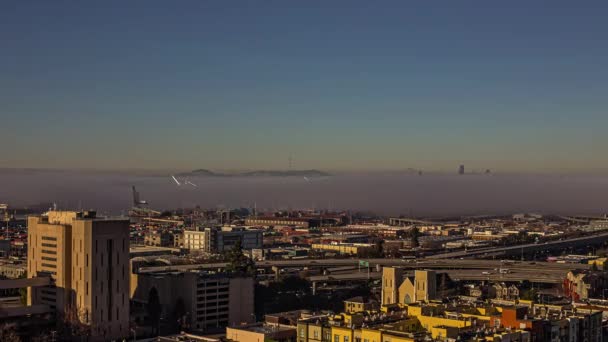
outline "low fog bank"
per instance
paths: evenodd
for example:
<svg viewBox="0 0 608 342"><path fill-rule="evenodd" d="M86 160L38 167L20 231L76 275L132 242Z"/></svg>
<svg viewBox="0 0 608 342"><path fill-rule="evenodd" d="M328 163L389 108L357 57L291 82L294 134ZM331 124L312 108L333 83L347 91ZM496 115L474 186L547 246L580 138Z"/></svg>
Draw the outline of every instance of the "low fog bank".
<svg viewBox="0 0 608 342"><path fill-rule="evenodd" d="M112 214L126 213L132 204L131 185L136 186L143 199L147 200L153 209L170 209L182 207L252 207L256 202L258 209L311 208L348 209L370 211L386 215L443 216L489 214L505 214L517 212L531 212L565 214L602 214L608 212L608 177L594 176L484 175L339 175L321 178L277 177L224 178L220 177L191 177L187 179L198 186L183 184L179 186L168 176L146 176L121 173L108 173L38 170L0 170L0 203L7 203L13 207L29 206L44 202L56 202L61 209L94 208L103 213Z"/></svg>

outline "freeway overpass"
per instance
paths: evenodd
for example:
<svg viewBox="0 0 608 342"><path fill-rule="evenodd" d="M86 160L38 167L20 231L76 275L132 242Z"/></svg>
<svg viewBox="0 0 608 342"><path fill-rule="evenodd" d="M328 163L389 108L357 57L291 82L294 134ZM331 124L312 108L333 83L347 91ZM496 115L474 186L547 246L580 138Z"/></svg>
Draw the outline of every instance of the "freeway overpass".
<svg viewBox="0 0 608 342"><path fill-rule="evenodd" d="M608 241L608 232L581 237L535 244L535 243L520 245L501 247L484 248L461 251L438 254L426 257L428 259L438 259L461 258L479 256L517 255L523 253L534 251L540 251L549 249L577 247L601 243Z"/></svg>
<svg viewBox="0 0 608 342"><path fill-rule="evenodd" d="M0 319L26 317L32 315L43 314L52 312L51 308L47 305L38 305L24 306L20 305L16 306L5 302L0 305ZM31 278L15 279L0 280L0 290L21 288L28 287L37 287L51 285L52 281L50 277L35 277Z"/></svg>
<svg viewBox="0 0 608 342"><path fill-rule="evenodd" d="M34 277L32 278L8 279L4 280L0 280L0 290L11 289L23 288L28 287L35 287L51 285L51 277Z"/></svg>
<svg viewBox="0 0 608 342"><path fill-rule="evenodd" d="M584 246L590 244L602 243L608 240L608 232L587 236L538 244L529 244L513 246L484 248L446 253L429 256L424 259L420 259L413 261L393 258L371 259L365 259L372 267L379 266L401 266L413 268L440 268L444 265L453 268L463 267L468 268L484 268L500 266L500 262L493 264L491 260L454 260L454 258L463 258L467 257L510 254L517 255L523 251L528 252L536 250L545 250L551 248L568 248L574 246ZM360 259L353 258L351 259L319 259L279 260L257 261L256 268L294 268L298 267L303 268L358 267ZM211 263L184 265L175 265L148 267L141 267L138 272L145 273L213 269L221 269L226 267L227 263L222 262L218 263ZM567 269L580 268L588 268L587 264L575 266L564 264L544 263L546 267L555 267Z"/></svg>
<svg viewBox="0 0 608 342"><path fill-rule="evenodd" d="M379 271L380 267L389 266L398 266L410 271L418 269L433 269L439 271L447 271L453 279L468 280L488 280L519 281L526 280L549 283L561 282L569 271L578 269L582 270L591 268L585 264L563 264L543 262L521 262L517 261L504 263L499 260L455 259L425 259L417 260L389 259L368 259L370 276ZM280 277L279 270L283 268L321 269L330 273L323 276L312 276L308 278L312 281L320 281L329 282L338 281L361 280L366 279L368 270L364 267L359 268L359 259L324 259L320 260L290 260L260 261L255 263L258 268L272 269ZM185 265L141 268L139 272L148 273L184 271L206 269L220 269L226 266L226 262L209 264ZM510 273L500 274L497 270L501 268L507 268ZM482 274L486 271L490 274Z"/></svg>
<svg viewBox="0 0 608 342"><path fill-rule="evenodd" d="M542 270L538 269L520 270L515 270L505 274L495 271L490 272L482 271L490 274L485 274L478 270L437 269L436 273L447 273L452 280L471 281L485 281L483 280L498 282L513 282L528 281L536 283L553 284L561 284L567 272L558 270ZM364 281L368 279L381 279L382 272L372 272L368 273L363 271L344 274L310 276L306 279L314 283L328 283L360 281ZM413 275L413 272L409 272L409 275Z"/></svg>

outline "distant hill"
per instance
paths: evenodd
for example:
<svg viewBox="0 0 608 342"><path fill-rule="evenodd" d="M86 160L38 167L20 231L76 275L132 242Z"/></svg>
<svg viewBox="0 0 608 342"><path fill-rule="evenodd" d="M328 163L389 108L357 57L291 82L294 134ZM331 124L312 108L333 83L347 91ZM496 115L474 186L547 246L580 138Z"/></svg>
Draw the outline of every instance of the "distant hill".
<svg viewBox="0 0 608 342"><path fill-rule="evenodd" d="M329 176L330 174L317 170L301 170L285 171L263 170L247 172L239 174L241 176L246 176L244 177L253 176L278 177L298 176L301 177L318 177Z"/></svg>
<svg viewBox="0 0 608 342"><path fill-rule="evenodd" d="M219 173L204 169L198 169L190 172L178 174L178 176L192 176L215 177L297 177L321 177L330 176L330 174L322 171L311 169L313 170L290 170L286 171L270 170L260 170L237 173Z"/></svg>
<svg viewBox="0 0 608 342"><path fill-rule="evenodd" d="M223 174L219 174L209 170L205 169L197 169L187 173L179 174L183 176L185 175L192 176L223 176Z"/></svg>

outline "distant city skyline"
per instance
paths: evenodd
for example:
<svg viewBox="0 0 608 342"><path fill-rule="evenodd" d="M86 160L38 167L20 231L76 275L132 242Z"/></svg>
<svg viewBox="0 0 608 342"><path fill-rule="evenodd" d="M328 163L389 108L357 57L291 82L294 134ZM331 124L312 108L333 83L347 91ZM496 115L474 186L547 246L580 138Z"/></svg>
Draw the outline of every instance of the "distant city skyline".
<svg viewBox="0 0 608 342"><path fill-rule="evenodd" d="M0 60L0 145L4 150L0 167L175 170L288 169L290 155L292 168L349 171L394 170L409 168L457 173L458 165L465 164L467 170L507 172L603 172L607 170L608 85L608 3L602 2L579 4L568 1L491 3L473 2L408 2L388 1L373 5L362 1L254 2L168 2L162 1L83 3L59 1L7 1L0 3L0 38L3 44Z"/></svg>

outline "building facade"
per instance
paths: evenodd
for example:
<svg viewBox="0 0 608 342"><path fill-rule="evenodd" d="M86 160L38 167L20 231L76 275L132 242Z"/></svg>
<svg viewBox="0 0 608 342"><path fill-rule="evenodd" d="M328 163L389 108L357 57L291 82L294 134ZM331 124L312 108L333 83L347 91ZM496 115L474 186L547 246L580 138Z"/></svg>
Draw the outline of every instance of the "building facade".
<svg viewBox="0 0 608 342"><path fill-rule="evenodd" d="M263 232L259 230L249 230L239 227L224 227L222 228L207 228L198 231L190 230L184 231L184 248L195 250L201 250L210 253L219 253L231 250L240 241L241 247L246 250L263 248Z"/></svg>
<svg viewBox="0 0 608 342"><path fill-rule="evenodd" d="M437 295L436 286L436 272L429 270L416 270L413 277L404 276L404 269L397 267L384 267L382 277L382 305L401 304L405 304L414 303L420 301L429 301L435 299Z"/></svg>
<svg viewBox="0 0 608 342"><path fill-rule="evenodd" d="M162 231L153 231L146 234L144 240L144 244L148 246L174 247L174 234L170 232Z"/></svg>
<svg viewBox="0 0 608 342"><path fill-rule="evenodd" d="M128 279L129 247L129 220L98 218L93 211L85 212L51 211L45 215L28 217L28 277L50 276L53 281L53 286L28 289L28 305L45 304L66 319L75 319L89 326L92 339L97 340L121 339L129 335L129 283Z"/></svg>
<svg viewBox="0 0 608 342"><path fill-rule="evenodd" d="M161 317L166 318L170 317L178 302L183 302L185 311L189 313L188 324L193 330L204 332L216 331L230 325L238 325L244 323L254 323L254 282L252 278L231 277L221 274L210 274L199 271L189 272L168 272L132 274L132 301L143 305L147 304L150 292L153 288L157 290L162 310Z"/></svg>

